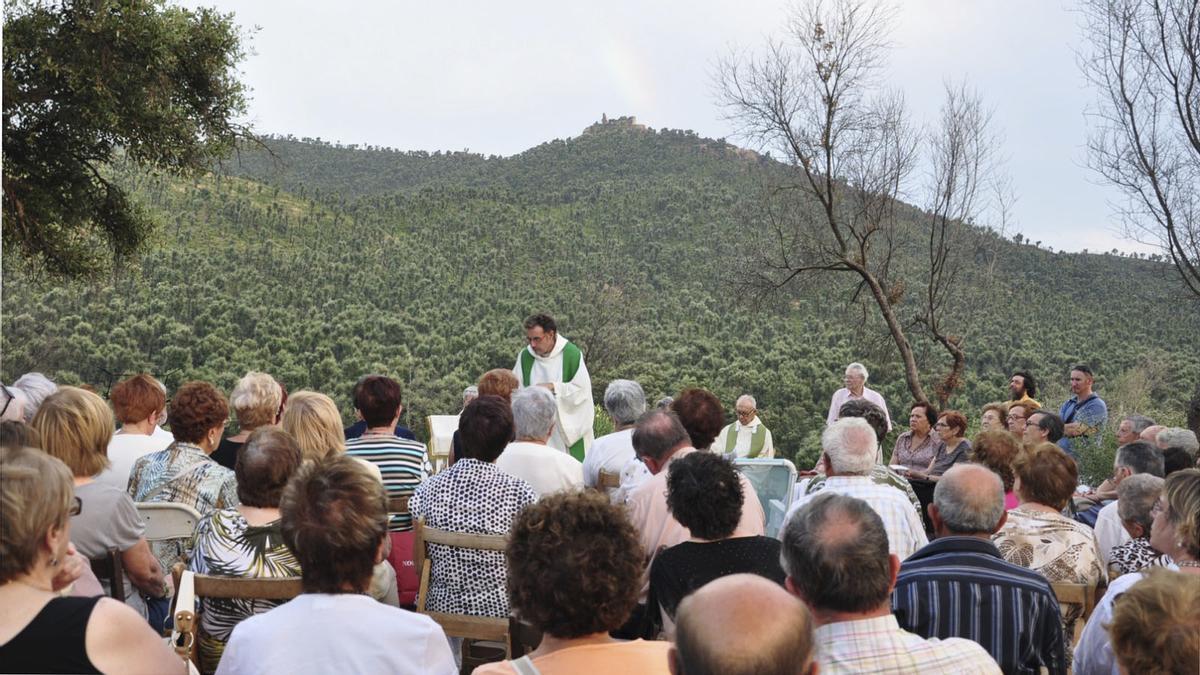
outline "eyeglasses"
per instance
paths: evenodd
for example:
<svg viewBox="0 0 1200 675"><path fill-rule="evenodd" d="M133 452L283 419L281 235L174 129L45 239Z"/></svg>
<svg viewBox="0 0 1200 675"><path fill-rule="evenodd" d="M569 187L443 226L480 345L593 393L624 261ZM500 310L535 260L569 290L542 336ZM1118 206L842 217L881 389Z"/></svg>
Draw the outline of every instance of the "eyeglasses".
<svg viewBox="0 0 1200 675"><path fill-rule="evenodd" d="M1 388L7 397L3 406L0 410L0 418L2 418L4 414L10 406L15 397L11 390L6 385L0 385L0 390Z"/></svg>
<svg viewBox="0 0 1200 675"><path fill-rule="evenodd" d="M950 425L946 423L940 421L934 425L934 428L942 429L946 428L950 428Z"/></svg>
<svg viewBox="0 0 1200 675"><path fill-rule="evenodd" d="M82 503L81 499L77 496L75 496L71 505L69 508L68 513L69 516L75 516L80 515L82 508Z"/></svg>
<svg viewBox="0 0 1200 675"><path fill-rule="evenodd" d="M749 411L736 411L736 415L740 418L745 417L750 417L754 415L756 411L754 409Z"/></svg>
<svg viewBox="0 0 1200 675"><path fill-rule="evenodd" d="M1017 420L1022 420L1026 419L1026 417L1019 415L1010 414L1008 415L1007 415L1006 419L1010 421Z"/></svg>
<svg viewBox="0 0 1200 675"><path fill-rule="evenodd" d="M1167 505L1164 501L1160 499L1153 505L1150 511L1151 517L1155 517L1158 515L1167 511Z"/></svg>

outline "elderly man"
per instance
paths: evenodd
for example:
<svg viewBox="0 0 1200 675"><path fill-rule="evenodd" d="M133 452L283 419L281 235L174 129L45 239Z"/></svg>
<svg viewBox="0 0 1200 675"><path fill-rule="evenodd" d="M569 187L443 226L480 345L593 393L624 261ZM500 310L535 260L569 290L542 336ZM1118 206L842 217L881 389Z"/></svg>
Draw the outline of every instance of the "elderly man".
<svg viewBox="0 0 1200 675"><path fill-rule="evenodd" d="M855 362L846 367L843 382L845 386L834 393L827 416L827 425L832 424L837 420L840 409L848 401L856 399L864 399L874 404L883 410L887 424L887 429L890 433L892 426L889 413L884 398L877 392L865 386L869 376L867 369L863 364Z"/></svg>
<svg viewBox="0 0 1200 675"><path fill-rule="evenodd" d="M1117 428L1116 435L1118 446L1138 441L1142 432L1155 425L1155 421L1147 416L1136 414L1123 417Z"/></svg>
<svg viewBox="0 0 1200 675"><path fill-rule="evenodd" d="M1098 448L1102 439L1102 431L1107 422L1108 416L1106 403L1093 391L1094 377L1092 370L1086 365L1080 364L1073 367L1070 372L1070 386L1073 396L1062 404L1059 413L1064 425L1064 437L1058 441L1058 446L1079 461L1083 452Z"/></svg>
<svg viewBox="0 0 1200 675"><path fill-rule="evenodd" d="M1057 443L1063 436L1064 425L1061 419L1053 413L1043 410L1038 410L1029 415L1023 435L1023 441L1027 444L1035 444L1043 442Z"/></svg>
<svg viewBox="0 0 1200 675"><path fill-rule="evenodd" d="M1116 453L1112 478L1113 484L1119 487L1122 481L1132 475L1146 474L1164 478L1164 460L1160 450L1142 440L1119 447ZM1122 523L1119 513L1119 500L1115 500L1100 508L1095 517L1095 536L1100 555L1106 568L1111 561L1111 552L1114 547L1129 542L1131 537ZM1079 514L1076 519L1085 522L1083 514Z"/></svg>
<svg viewBox="0 0 1200 675"><path fill-rule="evenodd" d="M1145 441L1157 445L1158 434L1169 427L1162 425L1154 424L1143 430L1139 435L1139 440Z"/></svg>
<svg viewBox="0 0 1200 675"><path fill-rule="evenodd" d="M890 552L903 560L928 542L921 519L904 492L894 487L877 483L872 477L878 443L875 432L867 421L860 418L848 418L839 420L825 429L821 438L823 454L821 459L828 477L819 492L807 495L794 502L785 518L789 519L806 504L820 495L833 492L864 500L879 514L886 528Z"/></svg>
<svg viewBox="0 0 1200 675"><path fill-rule="evenodd" d="M999 476L982 465L962 464L949 469L938 483L929 510L937 538L902 563L892 595L892 609L901 628L927 638L966 638L983 646L1006 673L1065 673L1067 668L1059 606L1049 582L1037 572L1005 561L989 538L1006 522L1003 485Z"/></svg>
<svg viewBox="0 0 1200 675"><path fill-rule="evenodd" d="M547 389L554 397L557 409L556 424L549 445L570 454L579 461L583 461L593 442L594 409L590 376L584 363L582 351L574 344L558 333L557 324L550 315L536 314L525 319L523 325L528 346L519 353L513 372L523 388L535 386Z"/></svg>
<svg viewBox="0 0 1200 675"><path fill-rule="evenodd" d="M757 415L757 403L753 396L744 394L737 399L735 405L736 421L722 429L711 447L714 451L737 457L762 458L774 458L773 442L770 430L765 427Z"/></svg>
<svg viewBox="0 0 1200 675"><path fill-rule="evenodd" d="M1010 378L1009 385L1010 395L1009 400L1013 402L1032 402L1035 407L1041 407L1041 404L1033 398L1037 392L1037 384L1032 374L1027 371L1015 371Z"/></svg>
<svg viewBox="0 0 1200 675"><path fill-rule="evenodd" d="M889 554L889 538L883 522L870 504L855 498L824 491L805 504L786 524L782 537L783 565L787 575L785 586L807 605L817 625L815 641L821 673L868 673L875 672L936 674L941 673L1001 673L995 662L981 646L963 638L926 639L902 629L891 612L889 599L901 563L895 554Z"/></svg>
<svg viewBox="0 0 1200 675"><path fill-rule="evenodd" d="M1169 427L1161 430L1155 440L1156 446L1162 450L1175 447L1183 450L1194 457L1200 449L1200 443L1195 432L1185 428L1177 427Z"/></svg>
<svg viewBox="0 0 1200 675"><path fill-rule="evenodd" d="M548 446L555 423L557 408L553 395L547 389L536 387L520 390L514 394L511 402L516 440L507 446L496 461L496 467L530 484L539 497L559 491L583 488L583 471L581 463L573 457Z"/></svg>
<svg viewBox="0 0 1200 675"><path fill-rule="evenodd" d="M669 652L668 664L672 675L812 675L816 670L812 620L805 606L780 586L756 575L738 574L723 577L707 584L683 600L678 611L674 645Z"/></svg>
<svg viewBox="0 0 1200 675"><path fill-rule="evenodd" d="M667 469L673 460L696 451L690 444L690 438L676 415L672 412L655 409L645 414L638 420L632 435L632 444L639 458L653 475L631 493L628 502L630 519L637 530L649 564L660 550L689 540L692 534L671 515L667 502ZM732 537L764 535L765 518L762 506L753 487L744 475L738 474L745 497L739 523ZM649 587L646 579L643 590Z"/></svg>
<svg viewBox="0 0 1200 675"><path fill-rule="evenodd" d="M614 503L624 503L629 493L651 476L645 465L638 461L632 443L633 429L637 419L646 411L646 399L642 387L635 380L617 379L609 383L604 395L604 406L614 425L614 432L595 440L583 463L583 477L585 486L595 488L600 487L600 472L619 476L619 485L603 487Z"/></svg>

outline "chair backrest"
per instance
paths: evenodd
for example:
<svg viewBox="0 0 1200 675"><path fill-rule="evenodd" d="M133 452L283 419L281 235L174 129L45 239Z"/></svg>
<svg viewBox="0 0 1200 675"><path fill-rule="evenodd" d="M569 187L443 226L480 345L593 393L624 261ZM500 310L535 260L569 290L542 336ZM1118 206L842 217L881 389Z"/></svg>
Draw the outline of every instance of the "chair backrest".
<svg viewBox="0 0 1200 675"><path fill-rule="evenodd" d="M510 659L516 659L533 651L539 646L543 636L542 631L514 616L509 617L509 631L511 647Z"/></svg>
<svg viewBox="0 0 1200 675"><path fill-rule="evenodd" d="M600 470L598 474L597 487L599 489L615 489L620 487L620 480L621 478L619 473Z"/></svg>
<svg viewBox="0 0 1200 675"><path fill-rule="evenodd" d="M100 581L107 581L110 587L109 596L121 603L125 601L125 591L123 567L120 550L112 549L103 556L89 560L92 571Z"/></svg>
<svg viewBox="0 0 1200 675"><path fill-rule="evenodd" d="M402 496L400 497L393 497L388 499L388 511L392 514L405 514L409 513L409 506L410 496Z"/></svg>
<svg viewBox="0 0 1200 675"><path fill-rule="evenodd" d="M429 458L435 472L439 471L448 464L453 435L458 427L459 415L431 415L426 418L429 431L427 449L429 454Z"/></svg>
<svg viewBox="0 0 1200 675"><path fill-rule="evenodd" d="M197 602L201 598L289 601L303 592L302 581L299 577L253 578L239 577L225 577L200 574L185 570L183 563L176 563L171 570L176 587L175 606L172 614L175 618L175 626L172 641L174 647L185 659L189 658L201 667L196 642L197 623L195 619ZM186 647L188 654L183 654Z"/></svg>
<svg viewBox="0 0 1200 675"><path fill-rule="evenodd" d="M1072 647L1078 643L1085 625L1094 610L1099 589L1096 585L1056 582L1051 584L1055 595L1060 605L1069 604L1082 606L1082 612L1076 621L1072 631L1071 642Z"/></svg>
<svg viewBox="0 0 1200 675"><path fill-rule="evenodd" d="M791 460L780 458L739 458L734 460L735 465L747 478L754 488L767 518L766 529L766 536L778 537L787 511L792 502L794 489L797 479L797 471Z"/></svg>
<svg viewBox="0 0 1200 675"><path fill-rule="evenodd" d="M185 504L168 502L138 502L136 507L146 529L144 537L148 541L159 541L186 538L190 539L201 516L196 509Z"/></svg>
<svg viewBox="0 0 1200 675"><path fill-rule="evenodd" d="M507 537L498 535L468 534L447 531L426 527L422 518L414 522L415 541L414 546L414 562L420 582L417 600L417 612L431 617L441 626L448 637L455 637L502 642L511 655L512 649L509 639L509 620L501 618L431 612L426 610L425 606L430 579L429 545L436 544L458 548L497 551L504 551L507 545Z"/></svg>

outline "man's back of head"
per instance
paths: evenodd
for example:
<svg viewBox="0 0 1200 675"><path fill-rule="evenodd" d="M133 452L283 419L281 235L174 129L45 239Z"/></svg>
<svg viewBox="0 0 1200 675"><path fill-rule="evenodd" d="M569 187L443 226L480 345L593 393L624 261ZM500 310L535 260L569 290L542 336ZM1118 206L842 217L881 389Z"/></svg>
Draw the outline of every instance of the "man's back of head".
<svg viewBox="0 0 1200 675"><path fill-rule="evenodd" d="M945 472L935 487L931 516L939 536L960 535L988 537L1002 527L1005 518L1003 482L998 475L986 467L975 464L959 464Z"/></svg>
<svg viewBox="0 0 1200 675"><path fill-rule="evenodd" d="M659 409L654 409L642 415L636 423L632 437L632 443L637 455L662 463L681 447L686 447L689 437L678 418L673 412Z"/></svg>
<svg viewBox="0 0 1200 675"><path fill-rule="evenodd" d="M837 420L834 424L828 426L822 434L821 440L823 453L828 459L830 472L834 475L868 475L875 463L878 447L878 440L875 430L865 419L852 417Z"/></svg>
<svg viewBox="0 0 1200 675"><path fill-rule="evenodd" d="M782 557L788 585L815 613L871 616L888 613L888 598L900 562L889 553L888 537L881 518L864 500L823 491L802 507L788 520L782 535Z"/></svg>
<svg viewBox="0 0 1200 675"><path fill-rule="evenodd" d="M1116 466L1128 468L1131 474L1148 474L1164 478L1164 461L1163 454L1156 446L1144 441L1136 441L1119 447L1116 454Z"/></svg>
<svg viewBox="0 0 1200 675"><path fill-rule="evenodd" d="M673 675L803 675L812 672L814 666L813 629L811 617L804 605L776 584L758 575L740 574L720 578L700 588L681 603L677 612L676 636L669 663Z"/></svg>

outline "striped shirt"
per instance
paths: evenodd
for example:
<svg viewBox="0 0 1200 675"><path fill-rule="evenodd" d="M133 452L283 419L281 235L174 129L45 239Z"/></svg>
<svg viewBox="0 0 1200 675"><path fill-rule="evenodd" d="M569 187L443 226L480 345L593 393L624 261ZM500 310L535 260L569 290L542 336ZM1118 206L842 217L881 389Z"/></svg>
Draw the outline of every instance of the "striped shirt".
<svg viewBox="0 0 1200 675"><path fill-rule="evenodd" d="M347 455L372 463L380 470L388 498L411 496L415 490L431 473L424 444L392 435L387 436L367 434L358 438L346 441ZM413 527L410 513L391 514L389 530L393 532L410 531Z"/></svg>
<svg viewBox="0 0 1200 675"><path fill-rule="evenodd" d="M829 623L816 628L814 637L821 674L875 673L900 674L920 673L924 675L997 674L1001 672L994 660L979 645L964 639L950 638L945 640L927 639L901 629L893 615L887 615L866 619Z"/></svg>
<svg viewBox="0 0 1200 675"><path fill-rule="evenodd" d="M1038 673L1043 666L1052 674L1066 673L1067 667L1060 610L1052 589L1044 577L1026 568L1005 562L991 541L969 536L948 536L934 540L902 564L892 596L893 612L902 628L930 638L964 637L983 646L1000 665L1005 673Z"/></svg>

